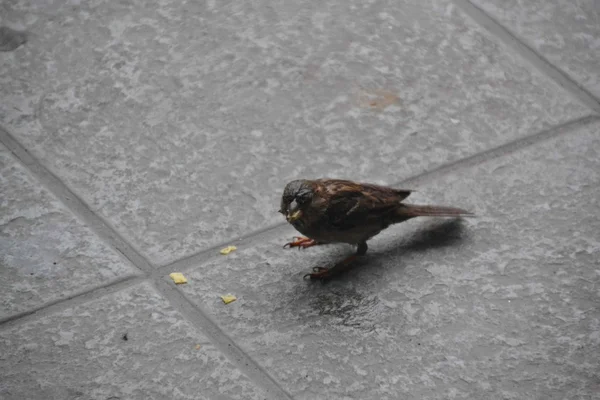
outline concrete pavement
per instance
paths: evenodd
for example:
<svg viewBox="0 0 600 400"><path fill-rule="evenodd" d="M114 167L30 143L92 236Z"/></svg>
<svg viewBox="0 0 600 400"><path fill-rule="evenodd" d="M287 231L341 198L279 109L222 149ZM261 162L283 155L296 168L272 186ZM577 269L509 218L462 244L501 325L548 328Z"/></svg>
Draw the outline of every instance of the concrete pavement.
<svg viewBox="0 0 600 400"><path fill-rule="evenodd" d="M0 3L0 26L4 26L0 59L0 306L0 399L600 399L600 41L600 9L594 0L543 2L484 0L274 2L121 1L15 1ZM301 277L314 266L331 264L353 250L349 246L333 245L299 251L280 248L295 234L277 212L280 191L289 180L326 176L397 185L418 190L409 201L460 206L479 214L470 220L418 219L391 228L370 242L370 252L354 269L326 284L304 282ZM189 283L176 286L167 275L183 271ZM224 257L218 250L232 243L238 250ZM234 293L238 300L225 306L220 297Z"/></svg>

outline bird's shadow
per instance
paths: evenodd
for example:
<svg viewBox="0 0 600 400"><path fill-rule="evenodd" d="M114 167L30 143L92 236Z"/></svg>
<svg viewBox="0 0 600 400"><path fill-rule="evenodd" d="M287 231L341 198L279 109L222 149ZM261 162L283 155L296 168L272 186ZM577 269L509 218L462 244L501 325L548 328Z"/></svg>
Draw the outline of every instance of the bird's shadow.
<svg viewBox="0 0 600 400"><path fill-rule="evenodd" d="M419 252L432 249L453 246L463 243L468 236L464 226L464 221L461 217L448 220L428 224L394 247L388 252Z"/></svg>
<svg viewBox="0 0 600 400"><path fill-rule="evenodd" d="M370 264L378 264L381 259L413 253L421 253L441 248L462 245L468 238L468 234L464 226L464 221L461 217L447 220L433 222L421 227L409 236L402 239L398 242L388 243L381 249L376 252L371 251L362 257L340 274L323 281L322 283L326 283L336 281L349 281L355 279L358 274L356 271L363 268L368 268Z"/></svg>
<svg viewBox="0 0 600 400"><path fill-rule="evenodd" d="M388 280L383 265L388 263L383 259L399 259L412 253L425 253L432 250L453 246L462 247L469 237L469 233L465 228L462 219L446 219L448 220L434 221L420 226L418 230L398 241L389 241L377 244L377 249L360 258L346 270L325 281L312 281L305 285L298 285L295 290L287 294L291 297L288 305L294 309L296 315L310 315L316 312L318 316L325 317L332 323L355 329L370 331L374 330L382 312L382 305L376 287ZM404 263L400 262L395 268L404 268Z"/></svg>

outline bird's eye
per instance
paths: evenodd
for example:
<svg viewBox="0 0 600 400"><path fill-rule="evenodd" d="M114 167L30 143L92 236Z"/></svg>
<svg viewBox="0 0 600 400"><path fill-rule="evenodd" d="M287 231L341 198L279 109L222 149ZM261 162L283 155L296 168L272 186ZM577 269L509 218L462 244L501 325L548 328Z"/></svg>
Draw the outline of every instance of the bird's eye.
<svg viewBox="0 0 600 400"><path fill-rule="evenodd" d="M296 202L299 204L304 204L308 202L310 198L310 195L308 194L301 194L296 197Z"/></svg>

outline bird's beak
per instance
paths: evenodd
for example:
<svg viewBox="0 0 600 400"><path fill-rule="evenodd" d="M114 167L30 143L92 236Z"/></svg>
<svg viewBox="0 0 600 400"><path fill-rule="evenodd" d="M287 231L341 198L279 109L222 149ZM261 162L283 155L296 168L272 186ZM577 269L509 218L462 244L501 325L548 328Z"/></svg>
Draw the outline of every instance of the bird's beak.
<svg viewBox="0 0 600 400"><path fill-rule="evenodd" d="M297 210L291 214L288 214L286 218L289 223L293 222L300 218L302 216L302 212L301 210Z"/></svg>
<svg viewBox="0 0 600 400"><path fill-rule="evenodd" d="M287 221L291 223L299 219L302 215L302 210L298 209L298 205L296 201L295 200L290 203L286 217Z"/></svg>

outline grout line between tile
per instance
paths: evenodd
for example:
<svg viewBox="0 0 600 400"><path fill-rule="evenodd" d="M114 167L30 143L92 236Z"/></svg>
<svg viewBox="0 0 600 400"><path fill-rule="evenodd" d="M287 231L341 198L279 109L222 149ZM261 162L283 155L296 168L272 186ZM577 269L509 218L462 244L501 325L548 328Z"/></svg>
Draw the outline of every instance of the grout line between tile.
<svg viewBox="0 0 600 400"><path fill-rule="evenodd" d="M456 5L460 9L480 25L493 35L501 42L508 47L513 50L537 69L537 70L551 79L577 99L596 113L600 115L600 99L598 99L572 79L563 71L554 65L544 57L522 41L514 34L480 8L468 0L452 0Z"/></svg>
<svg viewBox="0 0 600 400"><path fill-rule="evenodd" d="M445 164L431 170L406 179L401 182L402 185L406 185L415 184L433 176L445 175L456 170L474 166L493 159L508 155L526 148L533 145L544 142L592 124L600 122L600 116L593 115L589 115L562 123L536 133L507 143L491 149L486 150L465 158ZM395 187L400 185L391 185Z"/></svg>
<svg viewBox="0 0 600 400"><path fill-rule="evenodd" d="M131 275L109 281L102 285L71 294L67 298L63 298L49 302L32 309L5 317L0 319L0 330L7 329L17 324L22 324L33 318L37 318L55 313L75 306L84 304L110 294L126 289L141 283L148 279L144 276L136 275Z"/></svg>
<svg viewBox="0 0 600 400"><path fill-rule="evenodd" d="M274 399L284 399L293 400L292 396L283 389L271 375L241 349L235 342L231 340L200 306L196 304L164 277L155 279L153 281L155 287L163 297L167 299L172 305L176 309L186 317L190 322L203 331L212 339L214 345L226 354L227 354L233 365L238 366L246 375L250 379L254 382L261 382L261 387Z"/></svg>
<svg viewBox="0 0 600 400"><path fill-rule="evenodd" d="M390 186L395 187L408 187L438 175L444 175L461 168L470 167L511 153L580 128L600 121L600 116L591 115L569 121L538 132L534 134L499 146L453 162L447 163L435 168L410 177ZM227 244L222 244L208 248L161 266L156 269L154 273L161 276L173 272L186 272L193 269L216 254L218 249ZM240 242L247 242L251 239L262 234L289 226L285 221L255 231L225 243L234 244Z"/></svg>
<svg viewBox="0 0 600 400"><path fill-rule="evenodd" d="M33 158L25 148L5 129L0 126L0 142L4 144L37 178L52 193L72 212L85 222L88 227L97 234L99 238L126 258L135 267L142 272L150 274L155 268L130 244L119 235L113 227L112 227L97 214L93 212L87 204L73 192L56 176L39 162Z"/></svg>
<svg viewBox="0 0 600 400"><path fill-rule="evenodd" d="M230 245L235 245L240 242L245 242L255 237L267 232L270 232L288 225L285 221L279 223L275 223L253 231L249 233L207 248L201 250L197 252L176 260L170 262L157 268L154 273L159 276L162 276L172 272L184 272L191 269L199 263L209 258L210 256L218 254L218 251L224 247Z"/></svg>
<svg viewBox="0 0 600 400"><path fill-rule="evenodd" d="M100 238L130 261L133 265L145 275L136 279L140 281L147 280L153 281L156 288L165 295L170 304L204 333L221 352L228 357L232 364L240 370L274 399L293 399L290 395L263 369L250 357L242 351L228 335L198 307L180 293L171 283L164 280L161 276L156 274L154 266L108 224L101 217L96 214L56 176L30 155L28 151L6 130L0 127L0 140L36 177L42 184L64 203L67 208L87 224ZM62 299L31 311L8 317L0 329L28 319L33 316L44 315L89 301L109 293L113 293L133 285L114 283L101 290L94 290L79 294L69 299Z"/></svg>

